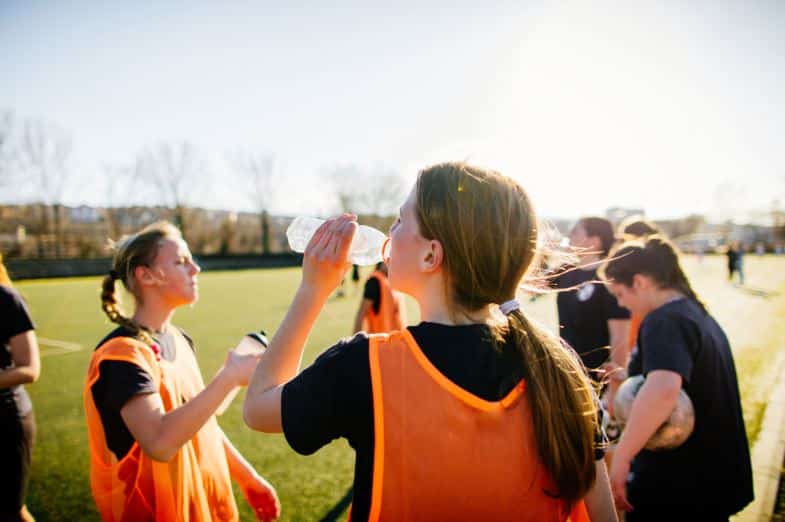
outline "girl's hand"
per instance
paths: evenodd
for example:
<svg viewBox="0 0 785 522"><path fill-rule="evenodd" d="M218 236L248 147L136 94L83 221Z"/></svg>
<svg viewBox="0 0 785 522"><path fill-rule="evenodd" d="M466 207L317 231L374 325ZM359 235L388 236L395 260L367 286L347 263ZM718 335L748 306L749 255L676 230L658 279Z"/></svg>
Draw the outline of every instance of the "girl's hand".
<svg viewBox="0 0 785 522"><path fill-rule="evenodd" d="M358 226L356 220L356 216L349 214L344 214L339 217L330 219L320 226L310 241L304 252L302 288L313 292L322 297L326 298L337 288L350 265L348 261L349 250Z"/></svg>
<svg viewBox="0 0 785 522"><path fill-rule="evenodd" d="M229 350L224 366L221 371L227 375L236 386L246 386L254 371L261 356L259 353L250 353L242 354L237 352L237 350Z"/></svg>
<svg viewBox="0 0 785 522"><path fill-rule="evenodd" d="M628 512L633 510L633 506L629 502L627 498L626 486L630 468L630 461L623 458L623 456L616 454L613 458L610 473L610 477L611 489L615 505L618 510Z"/></svg>
<svg viewBox="0 0 785 522"><path fill-rule="evenodd" d="M257 520L265 522L269 522L277 520L280 516L281 510L281 506L275 490L264 478L255 473L251 477L247 478L240 486L243 494L256 516Z"/></svg>

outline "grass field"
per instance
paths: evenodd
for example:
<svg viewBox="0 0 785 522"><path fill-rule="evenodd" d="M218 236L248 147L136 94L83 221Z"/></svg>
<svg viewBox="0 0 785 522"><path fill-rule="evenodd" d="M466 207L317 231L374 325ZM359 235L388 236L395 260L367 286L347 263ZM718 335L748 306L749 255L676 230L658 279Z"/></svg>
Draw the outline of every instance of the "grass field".
<svg viewBox="0 0 785 522"><path fill-rule="evenodd" d="M38 427L28 505L37 520L98 520L89 491L87 440L81 398L84 375L91 349L112 327L99 309L99 278L82 278L20 282L16 286L29 303L42 343L42 371L40 381L29 388L34 403ZM785 336L785 258L747 256L745 260L749 286L738 288L725 281L724 258L707 258L701 263L689 258L684 262L695 286L729 336L736 355L748 432L754 439L764 411L769 383L785 361L781 350ZM197 343L197 353L206 381L218 370L227 349L233 347L244 333L264 327L271 334L282 319L299 279L299 268L205 273L200 276L201 300L195 307L178 311L174 322L188 331ZM345 509L334 509L346 495L351 485L353 453L344 440L335 442L312 457L301 457L289 449L282 435L264 435L249 431L241 421L241 395L220 419L220 425L257 470L275 485L283 504L283 520L319 520L330 514L345 518ZM353 289L347 284L348 297L331 301L320 317L306 349L305 364L340 337L349 335L360 292L352 296ZM526 311L550 327L556 327L554 296L547 296L532 303L525 301ZM253 520L240 495L236 492L242 520ZM418 314L413 303L409 311L409 321L416 321Z"/></svg>

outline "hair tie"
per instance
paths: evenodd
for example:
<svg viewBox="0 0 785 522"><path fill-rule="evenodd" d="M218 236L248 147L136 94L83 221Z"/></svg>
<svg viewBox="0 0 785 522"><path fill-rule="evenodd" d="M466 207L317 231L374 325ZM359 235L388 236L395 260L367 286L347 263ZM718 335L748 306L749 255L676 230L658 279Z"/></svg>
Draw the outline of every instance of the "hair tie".
<svg viewBox="0 0 785 522"><path fill-rule="evenodd" d="M501 311L504 315L508 315L512 312L520 309L520 302L514 298L512 299L500 304L499 307Z"/></svg>
<svg viewBox="0 0 785 522"><path fill-rule="evenodd" d="M120 278L118 272L117 272L113 269L109 271L109 276L114 280L116 280Z"/></svg>

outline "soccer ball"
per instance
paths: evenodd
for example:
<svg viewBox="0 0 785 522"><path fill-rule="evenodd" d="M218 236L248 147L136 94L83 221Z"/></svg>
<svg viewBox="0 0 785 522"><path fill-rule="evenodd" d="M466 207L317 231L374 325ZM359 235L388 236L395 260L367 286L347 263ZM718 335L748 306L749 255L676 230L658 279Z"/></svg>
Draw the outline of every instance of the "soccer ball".
<svg viewBox="0 0 785 522"><path fill-rule="evenodd" d="M693 404L686 392L682 389L679 394L676 406L668 419L652 436L646 443L645 448L653 451L673 449L684 443L694 430L695 416ZM636 375L625 380L617 391L614 403L614 414L616 418L623 426L627 420L636 396L645 380L644 375Z"/></svg>

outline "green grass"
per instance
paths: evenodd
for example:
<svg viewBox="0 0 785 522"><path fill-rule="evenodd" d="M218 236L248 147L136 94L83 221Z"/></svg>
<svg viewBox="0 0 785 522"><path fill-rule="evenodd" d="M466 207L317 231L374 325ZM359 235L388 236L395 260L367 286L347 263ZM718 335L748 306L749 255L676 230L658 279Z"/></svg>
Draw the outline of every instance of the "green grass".
<svg viewBox="0 0 785 522"><path fill-rule="evenodd" d="M85 371L92 348L113 327L99 309L99 278L68 279L18 282L17 286L29 304L40 337L82 344L82 351L66 353L43 346L42 372L39 382L28 388L34 403L38 427L28 505L37 520L98 520L89 488L87 439L81 397ZM244 333L263 328L271 334L280 323L299 280L299 269L275 269L205 273L200 276L201 299L195 307L179 310L173 320L196 340L198 358L206 381L222 364L227 349L233 347ZM225 432L256 469L275 485L283 504L283 520L319 520L343 498L352 483L353 453L344 440L334 442L312 457L302 457L290 450L282 435L264 435L248 430L241 421L241 394L219 421ZM722 259L707 259L701 266L693 262L686 264L697 289L727 332L734 346L749 434L754 438L767 396L760 391L776 354L781 348L785 326L778 325L785 309L785 300L779 296L768 299L741 294L722 279ZM306 348L305 365L342 336L349 335L359 298L347 280L348 298L332 300L319 318ZM765 274L769 290L785 290L785 260L762 259L757 271ZM555 306L552 295L523 306L550 328L555 324ZM237 490L236 497L243 521L254 519ZM750 280L755 283L756 259L747 260ZM418 318L414 305L409 310L410 323ZM738 311L739 302L745 307L745 315Z"/></svg>

